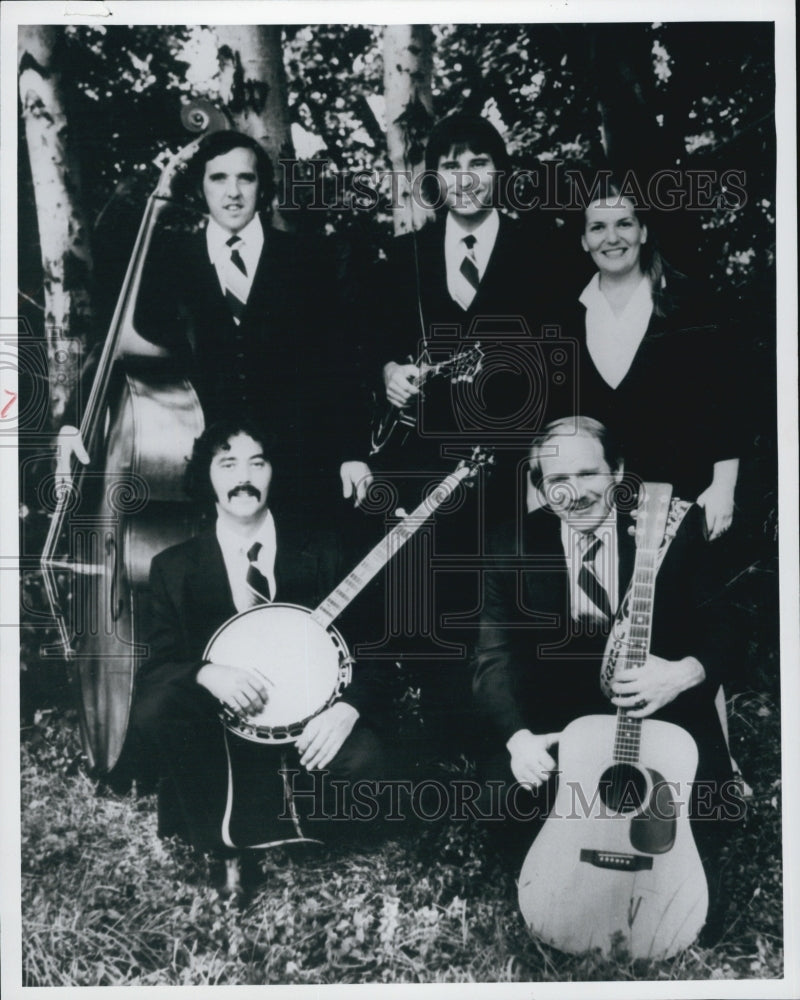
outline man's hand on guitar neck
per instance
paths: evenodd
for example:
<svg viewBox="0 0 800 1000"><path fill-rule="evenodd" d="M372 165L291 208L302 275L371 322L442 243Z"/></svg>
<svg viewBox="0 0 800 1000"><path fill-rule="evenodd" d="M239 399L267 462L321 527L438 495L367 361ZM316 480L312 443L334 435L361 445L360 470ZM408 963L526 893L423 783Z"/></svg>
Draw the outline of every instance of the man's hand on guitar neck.
<svg viewBox="0 0 800 1000"><path fill-rule="evenodd" d="M525 728L514 733L506 743L511 757L510 766L515 779L521 784L529 787L533 790L548 780L557 768L555 759L548 753L549 748L559 741L561 733L537 735Z"/></svg>
<svg viewBox="0 0 800 1000"><path fill-rule="evenodd" d="M387 398L390 404L400 408L406 405L410 399L420 391L417 382L421 374L421 370L416 364L398 364L390 360L383 368L383 375Z"/></svg>
<svg viewBox="0 0 800 1000"><path fill-rule="evenodd" d="M627 710L627 714L635 718L644 718L651 715L672 701L682 692L701 683L706 678L705 670L696 658L689 656L677 661L672 661L650 654L643 666L617 672L611 684L615 696L611 698L612 703Z"/></svg>

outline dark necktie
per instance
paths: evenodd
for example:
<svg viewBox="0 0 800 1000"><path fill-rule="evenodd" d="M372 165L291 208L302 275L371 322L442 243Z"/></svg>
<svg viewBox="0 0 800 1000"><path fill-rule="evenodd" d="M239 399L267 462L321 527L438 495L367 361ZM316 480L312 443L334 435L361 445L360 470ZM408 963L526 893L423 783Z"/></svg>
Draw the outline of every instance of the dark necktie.
<svg viewBox="0 0 800 1000"><path fill-rule="evenodd" d="M477 241L475 235L468 235L462 239L466 247L466 253L460 266L460 272L469 283L476 292L480 283L480 276L474 251L474 247Z"/></svg>
<svg viewBox="0 0 800 1000"><path fill-rule="evenodd" d="M608 595L595 573L593 567L594 559L601 544L601 539L595 536L589 536L591 540L588 545L583 557L577 583L606 622L611 620L613 614Z"/></svg>
<svg viewBox="0 0 800 1000"><path fill-rule="evenodd" d="M237 325L239 324L246 305L246 296L244 292L245 283L241 281L238 275L231 273L229 268L229 276L226 283L225 297L233 318ZM247 279L247 269L236 244L243 242L238 235L234 234L226 241L226 245L231 249L230 258L230 265L238 271L241 278Z"/></svg>
<svg viewBox="0 0 800 1000"><path fill-rule="evenodd" d="M242 242L240 237L234 234L226 241L226 245L231 248L230 258L232 262L245 277L247 276L247 269L238 249L237 244Z"/></svg>
<svg viewBox="0 0 800 1000"><path fill-rule="evenodd" d="M255 542L247 552L247 556L249 563L247 571L246 582L249 589L252 593L254 598L254 604L269 603L271 599L269 584L266 578L260 571L255 564L262 546L262 542Z"/></svg>

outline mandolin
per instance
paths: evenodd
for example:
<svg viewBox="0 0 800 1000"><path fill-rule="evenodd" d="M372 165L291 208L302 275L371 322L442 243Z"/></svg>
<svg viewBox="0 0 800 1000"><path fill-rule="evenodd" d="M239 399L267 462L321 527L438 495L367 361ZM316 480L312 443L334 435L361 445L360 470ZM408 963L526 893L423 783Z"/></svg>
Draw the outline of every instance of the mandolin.
<svg viewBox="0 0 800 1000"><path fill-rule="evenodd" d="M605 956L620 944L632 958L664 959L693 944L704 924L708 905L706 878L690 827L687 807L699 757L694 739L680 726L658 720L633 718L621 707L615 715L584 716L567 725L559 739L559 784L554 806L522 865L518 889L520 910L530 931L537 938L569 954L599 949ZM636 521L636 554L632 581L626 598L631 616L624 642L616 644L616 669L636 669L645 664L649 651L658 555L668 514L671 486L645 483Z"/></svg>
<svg viewBox="0 0 800 1000"><path fill-rule="evenodd" d="M449 378L452 383L472 381L482 368L483 356L479 342L470 347L456 352L449 358L436 363L431 363L427 349L414 363L421 370L416 382L417 387L421 389L429 380L437 378ZM417 412L408 405L401 407L390 405L380 409L373 421L370 444L370 457L380 453L393 438L399 444L404 443L408 433L417 425Z"/></svg>

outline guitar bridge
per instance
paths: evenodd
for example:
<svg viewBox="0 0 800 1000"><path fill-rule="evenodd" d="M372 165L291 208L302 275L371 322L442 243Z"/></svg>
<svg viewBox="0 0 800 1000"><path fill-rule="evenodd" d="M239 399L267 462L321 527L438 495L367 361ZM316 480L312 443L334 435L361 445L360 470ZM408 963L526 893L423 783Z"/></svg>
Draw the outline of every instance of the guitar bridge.
<svg viewBox="0 0 800 1000"><path fill-rule="evenodd" d="M652 857L644 855L586 849L580 849L580 861L592 864L596 867L620 871L629 871L633 872L652 869Z"/></svg>

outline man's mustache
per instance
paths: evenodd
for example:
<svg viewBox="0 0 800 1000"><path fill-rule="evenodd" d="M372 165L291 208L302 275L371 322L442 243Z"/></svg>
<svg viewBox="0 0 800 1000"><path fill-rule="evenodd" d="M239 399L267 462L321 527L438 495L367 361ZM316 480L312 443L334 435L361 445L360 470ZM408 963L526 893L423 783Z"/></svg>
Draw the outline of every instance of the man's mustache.
<svg viewBox="0 0 800 1000"><path fill-rule="evenodd" d="M228 494L228 498L229 500L240 494L250 495L260 501L262 497L260 491L250 483L236 485Z"/></svg>

